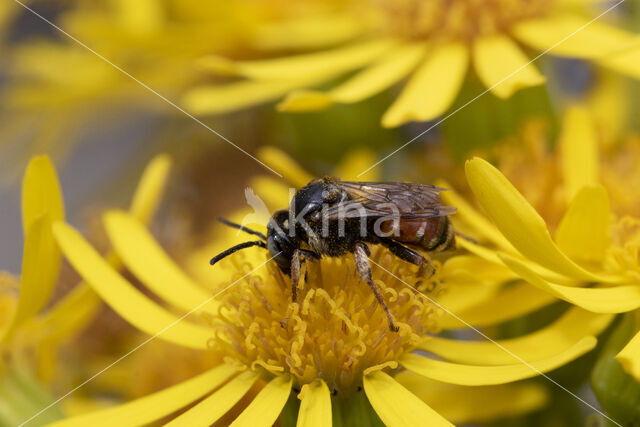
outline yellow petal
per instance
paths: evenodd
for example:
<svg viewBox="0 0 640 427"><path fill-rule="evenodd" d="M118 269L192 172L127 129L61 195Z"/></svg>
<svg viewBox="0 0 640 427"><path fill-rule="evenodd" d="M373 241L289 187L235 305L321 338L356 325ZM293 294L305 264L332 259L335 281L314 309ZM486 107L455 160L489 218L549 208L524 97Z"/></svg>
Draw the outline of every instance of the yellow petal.
<svg viewBox="0 0 640 427"><path fill-rule="evenodd" d="M164 251L145 228L133 217L123 211L110 211L104 215L105 228L116 253L131 272L149 288L165 300L176 307L188 312L195 309L211 298L210 294L193 282L173 261ZM217 301L213 301L200 307L199 311L205 310L216 311Z"/></svg>
<svg viewBox="0 0 640 427"><path fill-rule="evenodd" d="M582 188L573 199L556 232L556 241L560 249L572 258L584 261L600 261L604 258L605 252L609 245L609 230L611 215L608 196L606 190L600 186Z"/></svg>
<svg viewBox="0 0 640 427"><path fill-rule="evenodd" d="M214 332L210 329L178 318L146 297L115 271L84 239L78 232L68 225L59 222L54 225L54 235L64 254L76 270L93 288L107 304L111 306L117 313L134 326L151 335L156 335L161 339L195 349L206 349L208 340Z"/></svg>
<svg viewBox="0 0 640 427"><path fill-rule="evenodd" d="M640 79L640 39L636 37L632 47L607 56L600 59L599 63L616 72L638 79Z"/></svg>
<svg viewBox="0 0 640 427"><path fill-rule="evenodd" d="M303 385L302 389L298 396L301 402L298 414L297 427L330 427L332 424L332 409L329 389L323 380L319 379L313 382Z"/></svg>
<svg viewBox="0 0 640 427"><path fill-rule="evenodd" d="M525 21L513 26L513 35L522 42L540 51L552 50L548 53L553 55L584 58L597 58L620 50L634 42L632 34L618 28L598 22L589 23L588 19L573 15L557 16L552 15L552 17Z"/></svg>
<svg viewBox="0 0 640 427"><path fill-rule="evenodd" d="M597 340L591 336L587 336L570 348L551 357L526 364L521 362L507 365L495 366L476 366L453 363L430 359L416 354L407 354L401 357L400 362L404 367L420 375L439 381L453 384L474 386L503 384L537 376L541 373L545 373L558 368L586 353L595 347Z"/></svg>
<svg viewBox="0 0 640 427"><path fill-rule="evenodd" d="M599 278L576 264L560 251L552 239L544 221L536 211L499 170L480 158L474 158L466 163L465 168L467 179L474 194L490 218L502 233L524 256L548 269L577 279L598 280Z"/></svg>
<svg viewBox="0 0 640 427"><path fill-rule="evenodd" d="M237 371L228 365L221 365L213 369L183 382L139 399L114 407L62 420L50 425L52 427L83 427L87 426L102 427L111 427L115 425L123 427L144 425L160 419L192 403L220 385Z"/></svg>
<svg viewBox="0 0 640 427"><path fill-rule="evenodd" d="M472 242L465 239L457 239L456 243L458 247L465 249L471 253L491 263L497 263L500 265L504 265L498 255L498 252L481 245ZM577 284L575 280L571 279L545 268L538 264L526 259L520 260L533 271L547 279L559 283L573 285Z"/></svg>
<svg viewBox="0 0 640 427"><path fill-rule="evenodd" d="M465 341L436 337L427 339L418 347L454 362L478 365L492 365L511 364L519 361L512 354L529 362L548 358L569 348L585 336L590 335L596 335L603 331L612 320L614 316L610 314L596 314L574 307L569 310L561 317L550 325L527 335L512 339L491 341L486 340L478 341Z"/></svg>
<svg viewBox="0 0 640 427"><path fill-rule="evenodd" d="M520 383L490 386L479 386L471 387L451 385L432 381L408 371L404 371L395 378L400 383L452 423L461 424L487 423L501 419L525 414L543 408L548 401L549 395L546 388L539 384L531 383Z"/></svg>
<svg viewBox="0 0 640 427"><path fill-rule="evenodd" d="M22 185L22 213L23 231L25 235L33 222L39 217L43 215L49 215L50 222L53 222L64 219L64 206L61 190L55 169L48 156L35 156L29 163L26 169Z"/></svg>
<svg viewBox="0 0 640 427"><path fill-rule="evenodd" d="M437 181L435 185L449 189L440 193L444 204L457 207L456 213L451 218L454 224L460 221L465 223L472 230L501 248L506 251L513 251L514 249L507 239L502 235L498 229L470 204L462 197L445 181Z"/></svg>
<svg viewBox="0 0 640 427"><path fill-rule="evenodd" d="M55 342L59 342L73 335L86 326L96 313L101 305L99 298L90 286L83 282L78 285L54 306L48 311L34 322L33 330L37 332L40 338Z"/></svg>
<svg viewBox="0 0 640 427"><path fill-rule="evenodd" d="M289 183L298 188L303 187L313 179L313 176L309 174L291 157L283 151L277 148L271 146L267 146L261 148L258 152L258 158L270 167L282 174Z"/></svg>
<svg viewBox="0 0 640 427"><path fill-rule="evenodd" d="M571 287L549 283L539 276L520 261L505 254L499 254L504 263L522 278L531 284L559 298L590 311L597 313L622 313L640 308L640 285L633 285L617 286L602 288L585 288Z"/></svg>
<svg viewBox="0 0 640 427"><path fill-rule="evenodd" d="M192 427L201 426L205 427L211 425L221 417L239 401L259 378L258 374L248 371L240 374L229 382L199 403L165 425L173 427L179 426Z"/></svg>
<svg viewBox="0 0 640 427"><path fill-rule="evenodd" d="M640 333L639 331L615 357L615 358L622 366L626 372L640 382Z"/></svg>
<svg viewBox="0 0 640 427"><path fill-rule="evenodd" d="M201 65L216 71L241 75L256 80L282 80L299 79L311 76L331 77L365 65L374 60L396 44L391 39L383 38L357 43L334 49L321 51L320 52L269 59L250 61L237 61L233 62L217 57L206 58L201 61Z"/></svg>
<svg viewBox="0 0 640 427"><path fill-rule="evenodd" d="M473 64L476 72L486 87L491 89L492 93L501 98L508 98L516 91L523 88L540 85L545 82L545 78L530 61L518 46L509 36L497 34L477 38L473 45Z"/></svg>
<svg viewBox="0 0 640 427"><path fill-rule="evenodd" d="M274 424L287 401L291 392L292 382L292 378L287 375L281 375L270 381L258 394L249 405L234 421L230 426L237 427L256 427L261 426L268 427Z"/></svg>
<svg viewBox="0 0 640 427"><path fill-rule="evenodd" d="M243 81L220 85L204 85L193 88L185 93L181 101L181 105L192 114L201 115L228 113L252 106L266 103L277 99L291 90L321 83L326 77L305 78L303 76L297 79L261 81Z"/></svg>
<svg viewBox="0 0 640 427"><path fill-rule="evenodd" d="M412 393L388 375L380 371L376 371L364 376L363 381L365 392L373 408L385 425L395 427L405 426L410 427L423 425L434 426L453 426L453 424L444 418Z"/></svg>
<svg viewBox="0 0 640 427"><path fill-rule="evenodd" d="M527 284L516 284L500 292L489 301L484 301L475 306L470 307L457 312L451 311L456 316L452 316L446 313L440 321L440 326L444 329L452 329L467 328L469 324L475 327L480 327L498 324L513 319L518 318L550 304L556 300L553 296L532 287ZM448 307L441 305L446 309L448 310Z"/></svg>
<svg viewBox="0 0 640 427"><path fill-rule="evenodd" d="M395 127L410 121L425 121L433 119L444 113L454 100L465 77L468 65L468 48L461 43L453 42L436 48L428 53L425 61L416 71L398 98L384 114L382 121L383 127Z"/></svg>
<svg viewBox="0 0 640 427"><path fill-rule="evenodd" d="M598 173L598 145L597 138L593 124L588 112L585 108L575 106L569 108L565 114L561 136L559 140L564 184L567 202L570 202L580 189L584 186L591 186L599 184Z"/></svg>
<svg viewBox="0 0 640 427"><path fill-rule="evenodd" d="M60 262L60 253L57 247L51 231L51 222L49 216L45 215L32 221L26 233L23 255L20 291L17 307L10 324L0 331L0 338L28 319L35 315L48 301L57 280Z"/></svg>
<svg viewBox="0 0 640 427"><path fill-rule="evenodd" d="M152 159L146 167L138 184L130 206L130 213L143 223L147 224L157 209L165 189L171 167L171 158L167 155L158 155Z"/></svg>
<svg viewBox="0 0 640 427"><path fill-rule="evenodd" d="M253 43L258 49L282 51L295 49L300 50L316 49L348 42L364 30L364 23L349 16L333 14L328 16L324 15L307 17L297 16L293 20L283 22L279 20L276 24L267 24L259 27Z"/></svg>
<svg viewBox="0 0 640 427"><path fill-rule="evenodd" d="M334 102L341 103L353 103L362 101L388 88L408 75L416 66L426 51L426 46L421 43L403 45L385 54L378 60L353 76L345 82L325 93L314 91L297 92L289 95L281 105L281 111L298 111L325 108Z"/></svg>

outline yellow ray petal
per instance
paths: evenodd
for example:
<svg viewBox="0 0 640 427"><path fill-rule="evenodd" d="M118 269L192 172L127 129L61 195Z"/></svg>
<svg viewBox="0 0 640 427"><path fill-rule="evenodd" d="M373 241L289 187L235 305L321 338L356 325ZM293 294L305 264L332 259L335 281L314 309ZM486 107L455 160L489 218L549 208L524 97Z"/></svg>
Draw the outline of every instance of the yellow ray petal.
<svg viewBox="0 0 640 427"><path fill-rule="evenodd" d="M505 254L499 255L505 264L526 281L535 286L559 298L590 311L597 313L620 313L629 311L640 308L640 285L630 285L601 288L585 288L571 287L549 283L539 276L520 261Z"/></svg>
<svg viewBox="0 0 640 427"><path fill-rule="evenodd" d="M214 332L209 329L178 318L146 297L115 271L84 239L78 232L68 225L59 222L54 225L54 235L64 254L79 274L86 280L108 305L132 325L151 335L157 335L161 339L195 349L206 349L208 340Z"/></svg>
<svg viewBox="0 0 640 427"><path fill-rule="evenodd" d="M194 309L212 297L195 283L173 262L145 228L133 217L123 211L110 211L104 215L105 228L116 253L131 272L149 288L165 300L176 307L188 312ZM198 311L206 310L215 311L217 306L217 301L213 301L198 308Z"/></svg>
<svg viewBox="0 0 640 427"><path fill-rule="evenodd" d="M459 424L488 423L499 419L521 415L540 409L548 402L549 395L545 387L539 384L531 383L521 383L490 386L481 386L469 387L446 384L427 379L408 371L404 371L396 377L396 380L421 399L449 421ZM505 402L509 402L508 406Z"/></svg>
<svg viewBox="0 0 640 427"><path fill-rule="evenodd" d="M457 246L464 249L488 262L504 265L498 256L498 252L467 240L465 239L457 239L456 242ZM575 285L579 283L575 280L547 269L538 264L525 259L520 260L533 271L545 278L553 282L571 285Z"/></svg>
<svg viewBox="0 0 640 427"><path fill-rule="evenodd" d="M599 63L619 73L638 79L640 79L640 38L636 37L634 42L630 48L621 51L599 59Z"/></svg>
<svg viewBox="0 0 640 427"><path fill-rule="evenodd" d="M480 327L493 325L525 315L552 303L556 299L551 295L534 288L525 283L521 283L507 288L496 295L489 301L484 301L475 306L470 307L457 312L451 311L456 317L446 314L440 319L440 324L443 329L452 329L467 328L469 324L475 327ZM445 309L449 308L442 305Z"/></svg>
<svg viewBox="0 0 640 427"><path fill-rule="evenodd" d="M48 156L35 156L29 163L26 169L22 185L22 213L23 231L25 235L33 222L39 217L48 213L51 222L53 222L64 219L64 205L61 190L55 169Z"/></svg>
<svg viewBox="0 0 640 427"><path fill-rule="evenodd" d="M426 51L426 46L421 43L403 45L385 54L378 60L343 83L325 93L314 91L301 91L290 94L282 103L280 109L284 111L308 111L325 108L334 102L341 103L353 103L362 101L384 90L407 76L415 67Z"/></svg>
<svg viewBox="0 0 640 427"><path fill-rule="evenodd" d="M509 242L491 222L486 219L483 215L455 191L447 182L441 180L436 182L436 185L449 189L440 193L444 204L457 207L457 212L451 217L454 222L461 221L468 225L472 230L504 250L509 251L514 251L513 247Z"/></svg>
<svg viewBox="0 0 640 427"><path fill-rule="evenodd" d="M348 42L364 30L364 23L349 16L333 14L329 16L324 15L307 17L296 16L296 19L286 22L279 21L272 25L264 25L259 28L253 43L258 49L281 51L296 49L308 50L321 48Z"/></svg>
<svg viewBox="0 0 640 427"><path fill-rule="evenodd" d="M453 424L444 418L412 393L388 375L379 370L364 376L363 381L365 392L372 406L382 421L388 426L398 427L403 426L409 427L423 425L434 426L453 426Z"/></svg>
<svg viewBox="0 0 640 427"><path fill-rule="evenodd" d="M327 80L327 76L309 78L304 76L295 79L262 81L243 81L220 85L205 85L196 87L186 92L181 101L181 105L192 114L202 115L228 113L252 106L274 101L291 90L315 85Z"/></svg>
<svg viewBox="0 0 640 427"><path fill-rule="evenodd" d="M299 79L311 76L331 77L356 68L366 65L393 47L396 43L390 39L385 38L356 43L334 49L313 53L270 59L250 61L231 61L217 57L204 58L201 62L201 66L220 72L241 75L256 80L280 80Z"/></svg>
<svg viewBox="0 0 640 427"><path fill-rule="evenodd" d="M309 174L291 157L283 151L277 148L270 146L260 148L257 157L270 167L282 174L289 183L298 188L303 187L313 179L313 176Z"/></svg>
<svg viewBox="0 0 640 427"><path fill-rule="evenodd" d="M258 374L246 371L240 374L229 382L199 403L165 425L173 427L179 426L192 427L201 426L205 427L211 425L221 417L239 401L259 378Z"/></svg>
<svg viewBox="0 0 640 427"><path fill-rule="evenodd" d="M626 372L640 382L640 333L639 331L615 357L615 358L622 366Z"/></svg>
<svg viewBox="0 0 640 427"><path fill-rule="evenodd" d="M291 392L292 382L292 378L287 375L281 375L270 381L258 394L249 405L234 421L231 425L233 427L257 427L261 426L268 427L274 424L287 401Z"/></svg>
<svg viewBox="0 0 640 427"><path fill-rule="evenodd" d="M165 189L171 167L171 158L167 155L158 155L152 159L146 167L138 184L132 200L129 212L144 224L148 223L159 204Z"/></svg>
<svg viewBox="0 0 640 427"><path fill-rule="evenodd" d="M0 331L0 339L6 334L10 333L13 329L36 314L45 305L49 298L57 280L60 262L60 253L57 247L51 231L51 221L47 214L32 221L26 233L23 254L20 293L16 310L10 323L4 330Z"/></svg>
<svg viewBox="0 0 640 427"><path fill-rule="evenodd" d="M591 186L599 184L598 173L598 143L594 127L588 112L585 108L575 106L568 109L564 117L562 133L559 140L564 184L567 202L571 201L577 192L584 186Z"/></svg>
<svg viewBox="0 0 640 427"><path fill-rule="evenodd" d="M465 341L436 337L427 339L419 348L433 353L446 359L454 362L478 365L496 365L517 363L518 361L510 352L527 361L541 360L552 356L568 349L585 336L598 334L606 328L615 315L608 314L596 314L574 307L569 310L561 317L550 325L527 335L512 339L500 340L493 342L485 340L479 341Z"/></svg>
<svg viewBox="0 0 640 427"><path fill-rule="evenodd" d="M588 19L573 15L553 16L549 18L535 19L516 24L513 28L513 35L522 42L538 50L543 51L552 48L550 54L554 55L583 58L594 58L603 57L607 54L621 50L633 42L632 34L621 29L598 22L589 23Z"/></svg>
<svg viewBox="0 0 640 427"><path fill-rule="evenodd" d="M311 383L303 385L302 389L298 396L301 402L298 414L297 427L327 427L332 425L332 409L329 389L323 380L319 379Z"/></svg>
<svg viewBox="0 0 640 427"><path fill-rule="evenodd" d="M499 170L481 158L475 158L466 162L465 169L467 179L472 190L492 221L515 248L519 250L524 256L548 269L577 279L598 280L603 279L587 271L570 260L565 254L561 252L552 239L544 221L536 211Z"/></svg>
<svg viewBox="0 0 640 427"><path fill-rule="evenodd" d="M38 334L39 338L58 342L75 334L87 325L89 321L97 311L100 306L100 300L90 286L83 282L78 285L46 313L35 320L33 326L30 326L34 332Z"/></svg>
<svg viewBox="0 0 640 427"><path fill-rule="evenodd" d="M49 425L53 427L83 427L87 426L102 427L111 427L115 425L123 427L144 425L162 418L190 404L217 387L238 371L227 365L221 365L195 377L160 391L133 401L114 407L62 420Z"/></svg>
<svg viewBox="0 0 640 427"><path fill-rule="evenodd" d="M453 384L474 386L503 384L537 376L541 373L545 373L560 367L586 353L595 347L597 340L591 336L587 336L570 348L551 357L533 362L527 365L521 362L507 365L495 366L476 366L453 363L430 359L416 354L407 354L401 357L400 362L403 366L417 374L439 381Z"/></svg>
<svg viewBox="0 0 640 427"><path fill-rule="evenodd" d="M573 199L556 232L556 241L560 249L572 258L584 261L600 261L604 258L605 252L609 245L609 228L611 220L611 214L607 192L602 186L590 187L582 187Z"/></svg>
<svg viewBox="0 0 640 427"><path fill-rule="evenodd" d="M479 77L487 88L491 88L491 92L501 98L508 98L516 91L523 88L540 85L545 82L545 78L529 60L518 46L510 37L497 34L477 38L473 45L473 65Z"/></svg>
<svg viewBox="0 0 640 427"><path fill-rule="evenodd" d="M383 127L395 127L410 121L424 121L433 119L444 113L454 100L467 72L469 52L467 47L461 43L453 42L436 48L428 53L424 62L416 71L398 98L384 114L382 121Z"/></svg>

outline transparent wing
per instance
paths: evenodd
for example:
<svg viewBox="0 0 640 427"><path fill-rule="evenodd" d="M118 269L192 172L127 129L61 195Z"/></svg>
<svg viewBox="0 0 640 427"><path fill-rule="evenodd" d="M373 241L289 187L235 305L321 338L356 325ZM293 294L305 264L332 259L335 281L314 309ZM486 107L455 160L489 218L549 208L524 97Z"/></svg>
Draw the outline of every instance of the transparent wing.
<svg viewBox="0 0 640 427"><path fill-rule="evenodd" d="M447 189L431 185L394 182L366 182L338 181L337 185L348 194L349 199L331 206L326 213L330 219L341 217L345 218L385 216L399 216L405 219L434 217L451 215L455 213L456 207L442 206L439 193Z"/></svg>

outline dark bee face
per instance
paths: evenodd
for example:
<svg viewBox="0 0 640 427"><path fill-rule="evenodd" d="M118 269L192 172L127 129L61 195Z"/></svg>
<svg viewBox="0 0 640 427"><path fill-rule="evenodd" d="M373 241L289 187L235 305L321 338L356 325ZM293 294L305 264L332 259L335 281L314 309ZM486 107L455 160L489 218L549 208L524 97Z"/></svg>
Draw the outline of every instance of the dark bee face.
<svg viewBox="0 0 640 427"><path fill-rule="evenodd" d="M275 261L283 273L290 274L291 260L296 246L293 240L288 234L288 213L285 209L275 213L268 224L267 231L267 248L271 256L273 256Z"/></svg>

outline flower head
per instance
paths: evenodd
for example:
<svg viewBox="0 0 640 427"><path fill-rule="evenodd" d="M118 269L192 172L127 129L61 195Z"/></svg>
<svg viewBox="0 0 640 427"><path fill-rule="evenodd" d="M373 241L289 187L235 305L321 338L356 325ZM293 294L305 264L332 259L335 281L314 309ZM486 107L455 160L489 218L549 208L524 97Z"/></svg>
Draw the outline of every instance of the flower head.
<svg viewBox="0 0 640 427"><path fill-rule="evenodd" d="M599 22L594 22L566 2L549 0L492 0L420 1L354 0L326 11L316 30L296 31L289 21L282 22L280 30L281 39L305 40L312 33L316 40L325 38L329 47L310 53L275 58L231 62L217 57L204 58L200 64L218 73L238 75L249 79L228 85L195 87L184 98L185 105L195 113L210 114L228 111L286 96L277 108L282 111L300 112L324 109L335 103L350 104L364 100L406 79L407 83L398 97L381 118L383 127L395 127L411 121L427 121L442 115L453 102L471 66L488 91L501 98L508 98L519 89L544 84L545 78L525 53L527 48L552 55L583 58L611 68L621 73L638 77L640 72L635 61L638 51L634 36L624 30ZM342 28L350 16L352 30L337 44L334 31ZM307 88L329 84L328 90L311 90Z"/></svg>
<svg viewBox="0 0 640 427"><path fill-rule="evenodd" d="M478 263L470 257L455 257L438 261L435 276L428 278L417 276L416 268L394 258L387 250L375 247L371 255L375 282L381 289L400 330L396 333L388 329L384 313L365 284L359 280L351 258L324 259L315 264L306 263L298 303L291 303L289 278L269 262L269 256L260 248L248 249L222 261L213 273L208 264L209 257L232 244L234 231L214 227L212 243L182 258L191 275L176 265L139 221L122 211L110 211L104 217L107 234L123 264L159 299L149 299L112 268L73 228L61 222L54 225L56 239L69 261L105 302L137 328L156 338L211 355L212 360L219 360L216 367L179 384L119 406L61 421L58 426L127 422L141 425L171 415L173 425L208 425L217 421L239 425L271 425L283 411L297 413L298 424L330 423L333 416L346 420L358 408L390 425L425 423L451 425L445 416L464 421L475 417L492 419L504 414L528 411L545 403L543 390L532 384L509 384L556 368L591 350L596 342L594 337L608 322L608 318L571 311L543 330L511 340L490 342L464 341L436 336L441 328L454 329L467 328L471 323L461 324L448 307L469 307L473 301L486 301L487 293L469 298L469 291L480 284L469 277L482 279L494 295L501 295L500 290L490 285L495 268L489 263ZM255 183L267 203L286 201L287 189L283 182L262 178ZM266 149L261 158L267 162L275 159L293 181L305 182L306 174L281 152ZM463 393L473 412L460 413L428 391L440 390L451 395ZM505 410L481 404L489 393L513 393L524 397ZM444 358L439 361L415 350L422 350ZM517 311L505 314L503 320L519 315ZM452 288L442 296L443 288Z"/></svg>
<svg viewBox="0 0 640 427"><path fill-rule="evenodd" d="M562 180L553 191L561 194L566 210L555 227L553 239L544 220L501 172L482 159L476 158L467 163L466 171L471 189L493 223L489 223L470 207L460 214L458 220L481 241L491 242L492 251L467 241L460 241L461 245L485 260L506 268L544 292L594 313L622 313L640 309L640 285L638 273L640 246L637 217L624 212L635 192L631 183L629 194L614 187L612 192L616 197L610 198L608 189L599 184L601 171L607 171L605 176L623 175L626 171L604 161L599 161L597 140L587 113L583 109L576 107L568 112L563 133L555 159ZM637 380L640 376L637 347L640 343L640 334L637 334L616 358ZM538 180L538 173L517 175L520 181ZM549 197L550 203L557 203L557 199ZM548 211L557 214L559 209L555 208Z"/></svg>

